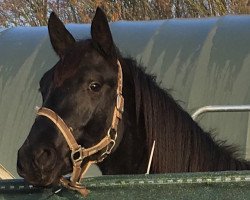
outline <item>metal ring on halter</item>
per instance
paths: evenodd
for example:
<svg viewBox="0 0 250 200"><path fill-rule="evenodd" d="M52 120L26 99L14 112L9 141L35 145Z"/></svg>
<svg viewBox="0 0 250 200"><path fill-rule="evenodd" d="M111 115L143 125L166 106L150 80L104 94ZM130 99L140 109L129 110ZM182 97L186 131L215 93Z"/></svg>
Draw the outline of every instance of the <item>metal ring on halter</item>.
<svg viewBox="0 0 250 200"><path fill-rule="evenodd" d="M116 107L119 112L122 113L124 112L124 99L122 95L123 94L117 94L117 100L116 98L117 103L116 101Z"/></svg>
<svg viewBox="0 0 250 200"><path fill-rule="evenodd" d="M110 127L107 133L107 136L111 138L112 140L116 140L117 138L117 131L111 127ZM112 138L110 134L111 130L114 130L115 131L114 138Z"/></svg>
<svg viewBox="0 0 250 200"><path fill-rule="evenodd" d="M76 150L72 150L71 155L71 159L73 163L73 164L83 160L85 157L84 157L82 152L82 148L79 144L79 148ZM75 158L76 153L79 153L79 157L77 158Z"/></svg>

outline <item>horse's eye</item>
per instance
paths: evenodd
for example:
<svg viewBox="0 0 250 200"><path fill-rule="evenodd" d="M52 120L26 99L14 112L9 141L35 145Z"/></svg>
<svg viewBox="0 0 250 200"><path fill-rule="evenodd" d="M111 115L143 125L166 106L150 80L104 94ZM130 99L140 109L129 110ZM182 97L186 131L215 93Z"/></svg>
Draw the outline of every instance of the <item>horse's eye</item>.
<svg viewBox="0 0 250 200"><path fill-rule="evenodd" d="M89 89L94 92L96 92L100 91L101 87L101 84L97 82L91 82L89 86Z"/></svg>

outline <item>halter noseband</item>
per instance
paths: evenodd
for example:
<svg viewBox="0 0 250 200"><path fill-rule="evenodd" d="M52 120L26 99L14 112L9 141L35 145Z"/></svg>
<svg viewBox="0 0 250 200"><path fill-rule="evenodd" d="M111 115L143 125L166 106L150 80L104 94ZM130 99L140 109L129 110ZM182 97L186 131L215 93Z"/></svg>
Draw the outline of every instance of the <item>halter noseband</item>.
<svg viewBox="0 0 250 200"><path fill-rule="evenodd" d="M119 60L117 60L118 69L117 82L116 99L116 103L113 114L112 122L110 127L107 132L106 136L97 144L89 148L85 148L78 144L75 139L72 132L73 132L72 128L69 128L60 116L58 116L55 112L50 109L43 107L39 108L36 115L44 116L51 120L57 127L60 131L60 132L64 137L71 151L71 158L73 165L73 171L70 180L68 180L63 177L60 180L63 186L71 189L79 191L84 197L88 192L84 186L80 185L80 181L83 176L87 170L93 163L102 162L112 151L116 144L117 132L119 122L122 118L122 114L124 109L124 99L122 95L123 79L122 69ZM84 159L96 153L102 151L100 150L105 150L97 160L89 161L83 166L81 166Z"/></svg>

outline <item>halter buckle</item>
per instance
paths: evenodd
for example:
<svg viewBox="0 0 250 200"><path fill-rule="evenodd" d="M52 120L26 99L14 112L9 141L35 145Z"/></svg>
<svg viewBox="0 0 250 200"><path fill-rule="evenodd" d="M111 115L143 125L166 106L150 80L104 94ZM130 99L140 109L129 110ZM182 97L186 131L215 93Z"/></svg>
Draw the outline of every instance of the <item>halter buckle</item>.
<svg viewBox="0 0 250 200"><path fill-rule="evenodd" d="M72 150L71 155L71 159L73 163L74 164L79 162L83 160L84 158L82 151L82 148L79 144L78 149L74 150Z"/></svg>
<svg viewBox="0 0 250 200"><path fill-rule="evenodd" d="M115 146L116 143L115 140L111 140L110 142L111 146L109 149L107 145L107 149L105 153L108 155L109 155Z"/></svg>
<svg viewBox="0 0 250 200"><path fill-rule="evenodd" d="M112 151L115 146L116 143L115 140L112 139L109 144L111 144L111 145L110 149L107 145L105 152L104 151L98 159L97 162L101 162L110 154L111 154Z"/></svg>
<svg viewBox="0 0 250 200"><path fill-rule="evenodd" d="M119 112L122 113L124 112L124 99L122 95L123 94L117 94L116 107Z"/></svg>
<svg viewBox="0 0 250 200"><path fill-rule="evenodd" d="M117 131L114 129L110 128L108 131L107 135L109 135L107 136L111 138L111 139L109 144L111 144L111 147L108 146L110 145L107 146L106 150L102 155L102 157L105 153L107 155L111 153L111 152L115 146L117 137ZM115 132L115 134L113 135L113 139L111 135L111 130L114 130Z"/></svg>
<svg viewBox="0 0 250 200"><path fill-rule="evenodd" d="M107 133L107 136L111 138L112 140L110 141L114 140L114 142L117 138L117 130L111 127L110 127ZM113 131L114 131L114 135L110 132ZM111 136L111 134L112 134L112 135ZM112 139L112 137L113 137L113 138Z"/></svg>

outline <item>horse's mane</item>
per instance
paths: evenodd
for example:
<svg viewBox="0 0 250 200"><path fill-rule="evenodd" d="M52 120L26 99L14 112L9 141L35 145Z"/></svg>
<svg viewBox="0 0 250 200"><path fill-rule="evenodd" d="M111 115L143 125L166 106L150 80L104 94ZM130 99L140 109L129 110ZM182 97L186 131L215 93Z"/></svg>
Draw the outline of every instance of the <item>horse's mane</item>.
<svg viewBox="0 0 250 200"><path fill-rule="evenodd" d="M156 77L152 75L146 74L144 69L131 59L126 59L126 63L130 69L134 83L135 91L135 98L137 122L139 126L139 118L143 118L144 127L146 134L147 148L148 146L149 152L155 139L156 143L151 169L151 173L164 172L204 171L208 171L234 169L238 169L250 164L240 159L236 160L237 152L233 146L226 146L223 141L218 141L216 142L211 134L203 131L200 127L191 117L173 98L167 91L159 87L156 81Z"/></svg>

